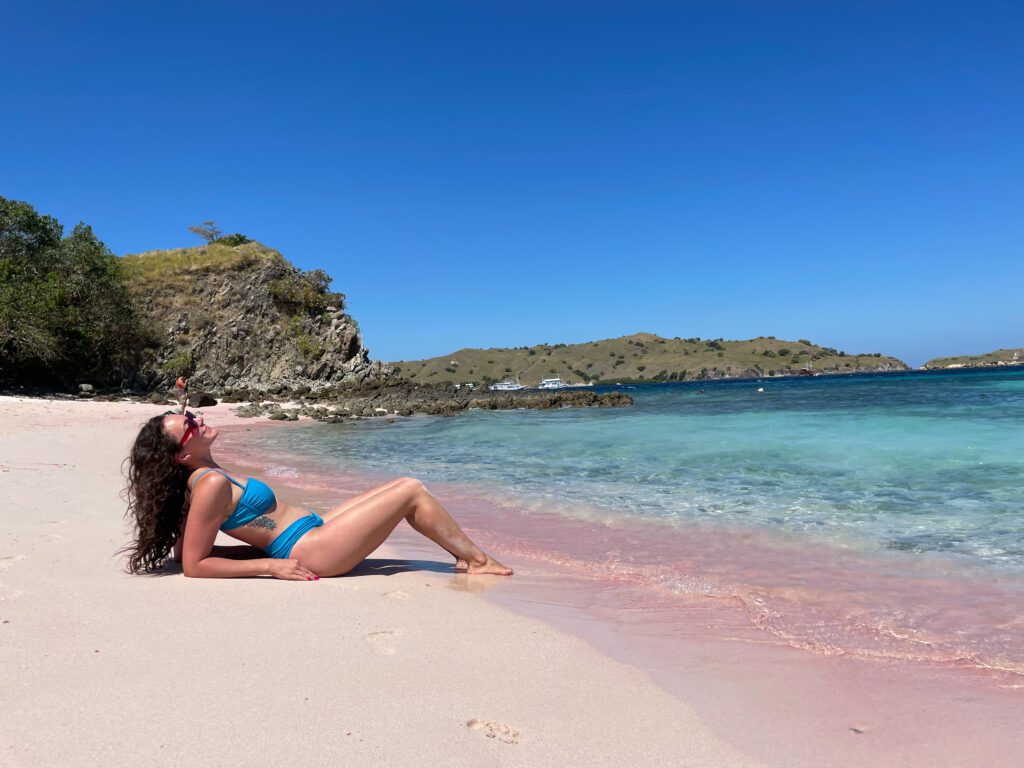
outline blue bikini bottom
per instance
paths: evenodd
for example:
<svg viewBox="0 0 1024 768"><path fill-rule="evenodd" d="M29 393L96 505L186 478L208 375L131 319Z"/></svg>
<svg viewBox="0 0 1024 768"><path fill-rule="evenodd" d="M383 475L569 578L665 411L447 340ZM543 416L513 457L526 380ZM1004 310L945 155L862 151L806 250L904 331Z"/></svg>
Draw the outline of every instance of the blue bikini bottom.
<svg viewBox="0 0 1024 768"><path fill-rule="evenodd" d="M263 550L272 558L283 559L289 558L292 549L302 536L314 528L324 526L324 519L312 511L308 516L295 520Z"/></svg>

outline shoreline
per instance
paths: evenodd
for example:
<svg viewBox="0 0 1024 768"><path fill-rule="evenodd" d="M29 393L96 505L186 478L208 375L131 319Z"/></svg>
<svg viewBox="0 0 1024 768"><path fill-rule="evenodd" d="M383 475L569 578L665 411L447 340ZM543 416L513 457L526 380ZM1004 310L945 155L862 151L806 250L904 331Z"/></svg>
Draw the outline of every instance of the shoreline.
<svg viewBox="0 0 1024 768"><path fill-rule="evenodd" d="M266 579L188 580L172 567L150 578L126 576L115 552L127 542L123 515L121 462L140 423L165 406L0 398L7 436L0 450L0 489L15 514L0 536L0 641L8 662L4 696L0 702L0 745L5 763L14 766L96 763L107 765L284 762L315 766L386 760L398 766L441 766L472 759L509 766L622 765L640 761L647 765L760 766L710 730L690 706L654 685L643 672L605 656L574 636L481 600L476 592L498 577L460 577L436 568L437 559L395 562L396 548L379 549L357 575L308 583ZM206 415L224 425L232 418L211 408Z"/></svg>
<svg viewBox="0 0 1024 768"><path fill-rule="evenodd" d="M649 764L848 766L900 764L910 766L1015 765L1024 743L1015 725L1023 714L1021 690L993 691L944 678L926 665L910 668L839 657L816 657L791 648L743 640L741 632L727 642L704 631L718 615L657 602L635 585L610 583L515 553L506 559L518 574L510 579L454 575L441 551L403 526L356 576L321 581L333 594L290 592L285 606L265 596L291 583L268 580L186 580L172 567L165 578L125 577L112 558L95 558L95 549L112 552L122 543L119 463L139 423L165 406L0 398L11 437L0 457L0 484L23 512L0 544L0 621L0 632L29 626L29 634L0 635L14 662L16 694L6 706L0 732L16 766L74 762L71 751L85 744L117 765L157 756L159 765L216 754L230 763L228 748L248 754L239 734L258 736L246 726L226 742L181 709L192 705L190 687L173 675L196 659L212 691L200 695L200 706L220 707L215 690L242 691L256 671L256 690L270 697L287 691L292 706L338 707L347 724L341 734L289 715L287 723L311 740L298 754L313 765L387 755L398 765L445 765L423 757L457 749L506 765L623 765L642 759ZM355 471L333 479L329 487L298 484L265 456L235 452L230 438L222 454L259 475L310 505L326 505L365 489L375 479ZM140 734L129 759L117 753L106 720L128 697L139 710L128 718ZM237 418L230 404L202 410L211 423L226 426L225 436L277 427L270 420ZM432 707L442 698L444 716L408 733L407 715L388 706L392 697ZM194 744L157 747L167 734L151 721L153 696L167 719L198 732ZM68 741L48 746L47 718L56 709L70 725ZM45 473L59 490L44 506L35 499L28 482ZM474 499L442 496L458 519L473 515ZM93 670L97 653L123 677L114 684ZM312 650L339 663L318 670L303 663ZM490 734L465 724L475 719L505 724L520 735L492 726ZM449 675L475 690L452 692L442 683ZM85 504L85 519L68 519L67 505ZM474 627L470 637L452 637L452 625ZM666 616L676 622L677 632L664 634ZM358 695L349 687L358 664ZM491 690L492 671L505 676ZM450 696L467 712L461 721ZM78 485L84 469L97 474ZM56 676L47 668L61 657ZM95 649L77 646L95 638Z"/></svg>
<svg viewBox="0 0 1024 768"><path fill-rule="evenodd" d="M782 638L766 638L762 629L728 623L728 616L709 600L680 604L672 599L653 599L648 588L580 571L574 562L532 557L521 545L502 549L508 529L488 530L485 516L477 513L483 496L441 484L431 487L477 540L516 570L517 577L484 595L487 600L576 635L603 653L645 671L659 686L695 707L704 720L735 746L770 763L791 766L884 764L895 759L908 766L959 766L976 761L993 766L1015 766L1024 741L1014 725L1024 714L1019 675L991 676L980 659L974 669L955 660L903 659L884 652L863 659L845 652L812 652ZM433 545L400 530L393 540L409 558L438 557ZM282 456L251 455L239 458L255 470L282 463ZM368 488L382 479L351 473L345 479L353 493ZM298 461L303 491L322 486ZM568 522L561 531L563 541L577 538ZM533 519L520 521L528 527L545 524ZM277 482L289 483L289 478L276 475Z"/></svg>

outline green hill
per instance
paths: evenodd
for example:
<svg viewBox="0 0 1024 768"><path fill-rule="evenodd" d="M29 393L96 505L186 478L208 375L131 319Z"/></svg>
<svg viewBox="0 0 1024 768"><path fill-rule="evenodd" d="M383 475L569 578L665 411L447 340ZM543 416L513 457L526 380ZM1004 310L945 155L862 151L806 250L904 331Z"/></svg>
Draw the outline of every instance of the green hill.
<svg viewBox="0 0 1024 768"><path fill-rule="evenodd" d="M665 338L645 332L619 338L575 344L543 344L530 347L479 349L469 348L431 359L390 363L403 378L422 383L444 382L485 384L516 376L525 386L536 386L542 379L557 377L568 383L644 381L673 381L797 374L803 369L835 373L862 371L906 370L908 366L900 360L877 353L853 355L804 340L787 341L765 336L743 341Z"/></svg>
<svg viewBox="0 0 1024 768"><path fill-rule="evenodd" d="M1008 349L1002 349L978 355L970 355L935 358L926 362L922 368L929 369L996 366L1009 365L1024 365L1024 348L1012 348Z"/></svg>

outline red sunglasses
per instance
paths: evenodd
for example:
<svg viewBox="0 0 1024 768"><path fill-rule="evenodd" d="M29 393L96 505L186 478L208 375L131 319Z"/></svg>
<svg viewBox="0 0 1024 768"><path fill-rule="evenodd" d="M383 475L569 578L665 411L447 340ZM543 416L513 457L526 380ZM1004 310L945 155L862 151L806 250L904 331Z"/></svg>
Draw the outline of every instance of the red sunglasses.
<svg viewBox="0 0 1024 768"><path fill-rule="evenodd" d="M185 444L199 428L199 426L192 413L184 413L186 428L179 443L179 448L183 447ZM178 412L172 410L166 412L163 416L172 415L183 415Z"/></svg>

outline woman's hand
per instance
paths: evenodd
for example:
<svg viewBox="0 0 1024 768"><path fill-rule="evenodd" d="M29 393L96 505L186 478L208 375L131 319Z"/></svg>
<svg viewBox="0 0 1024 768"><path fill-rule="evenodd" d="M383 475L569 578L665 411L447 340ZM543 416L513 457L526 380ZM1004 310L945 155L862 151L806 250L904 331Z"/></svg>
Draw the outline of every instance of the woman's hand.
<svg viewBox="0 0 1024 768"><path fill-rule="evenodd" d="M287 580L319 580L319 577L300 563L298 559L290 558L292 559L276 559L272 560L268 567L269 574L275 578Z"/></svg>

